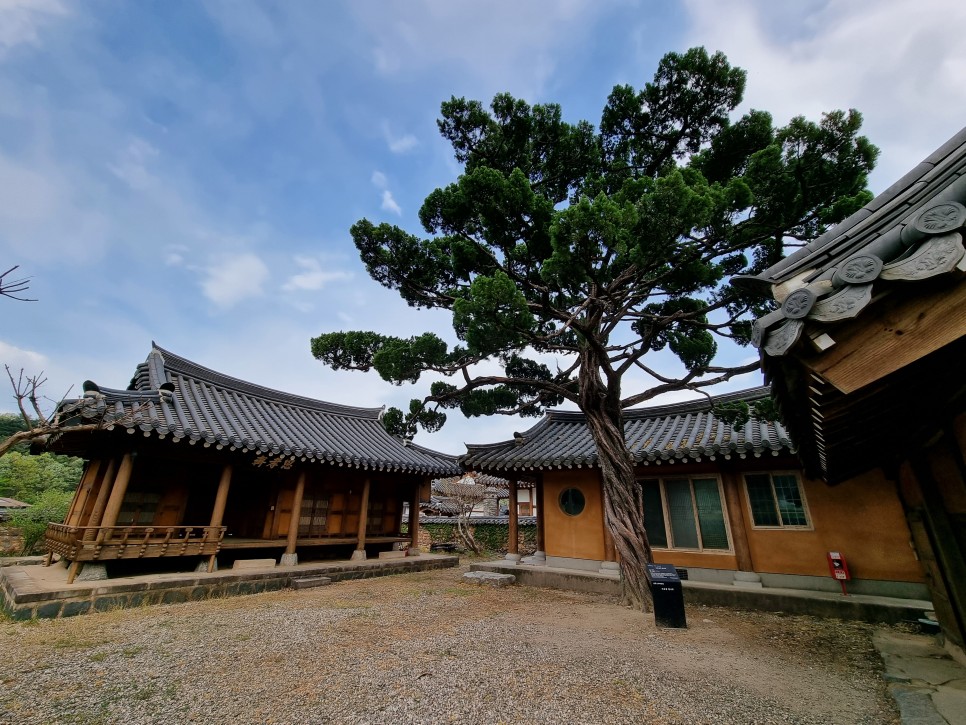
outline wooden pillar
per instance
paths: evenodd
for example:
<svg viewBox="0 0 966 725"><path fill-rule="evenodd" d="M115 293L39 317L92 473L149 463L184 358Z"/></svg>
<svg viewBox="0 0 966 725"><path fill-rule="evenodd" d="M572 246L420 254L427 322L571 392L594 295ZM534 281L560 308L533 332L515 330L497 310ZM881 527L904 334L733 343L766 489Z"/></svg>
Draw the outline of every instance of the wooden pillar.
<svg viewBox="0 0 966 725"><path fill-rule="evenodd" d="M108 460L107 466L104 472L92 510L86 523L82 522L86 527L98 527L102 519L108 496L113 486L115 477L116 462L113 458ZM93 540L95 533L91 528L84 531L84 540Z"/></svg>
<svg viewBox="0 0 966 725"><path fill-rule="evenodd" d="M536 547L538 552L545 553L544 513L544 485L542 472L538 472L535 489L536 493L537 506L536 525L537 523L536 542Z"/></svg>
<svg viewBox="0 0 966 725"><path fill-rule="evenodd" d="M419 512L421 483L417 480L414 484L413 492L410 504L408 525L410 538L410 555L418 554L419 550Z"/></svg>
<svg viewBox="0 0 966 725"><path fill-rule="evenodd" d="M366 559L365 548L369 498L370 493L371 479L367 476L364 480L363 488L361 496L358 526L357 533L357 546L351 557L352 560L362 560Z"/></svg>
<svg viewBox="0 0 966 725"><path fill-rule="evenodd" d="M226 464L223 469L218 488L209 527L213 529L222 525L223 518L229 491L232 473L232 464ZM212 554L209 559L207 572L213 572L216 564L216 554ZM213 535L213 530L208 534Z"/></svg>
<svg viewBox="0 0 966 725"><path fill-rule="evenodd" d="M104 512L101 527L106 528L115 527L130 480L133 468L134 453L126 453L123 457L115 480L112 487Z"/></svg>
<svg viewBox="0 0 966 725"><path fill-rule="evenodd" d="M517 484L517 480L509 480L509 489L508 528L507 559L519 559L518 530Z"/></svg>
<svg viewBox="0 0 966 725"><path fill-rule="evenodd" d="M725 469L722 473L722 480L725 497L725 502L731 529L732 541L739 571L748 572L754 571L753 561L751 555L747 532L747 524L744 513L741 496L741 478L735 471Z"/></svg>
<svg viewBox="0 0 966 725"><path fill-rule="evenodd" d="M78 526L84 510L86 506L92 490L96 484L101 464L99 458L88 462L85 468L84 473L79 484L65 520L65 524L69 526Z"/></svg>
<svg viewBox="0 0 966 725"><path fill-rule="evenodd" d="M966 642L966 564L957 537L954 522L952 521L938 484L925 456L919 456L910 461L917 480L922 498L924 517L928 526L931 543L947 590L954 620L950 625L955 626L958 631L949 632L949 627L943 627L946 636L961 646Z"/></svg>
<svg viewBox="0 0 966 725"><path fill-rule="evenodd" d="M297 563L296 548L303 496L306 478L306 474L304 470L299 473L296 484L295 492L287 537L287 542L284 557L283 555L282 565L293 565Z"/></svg>

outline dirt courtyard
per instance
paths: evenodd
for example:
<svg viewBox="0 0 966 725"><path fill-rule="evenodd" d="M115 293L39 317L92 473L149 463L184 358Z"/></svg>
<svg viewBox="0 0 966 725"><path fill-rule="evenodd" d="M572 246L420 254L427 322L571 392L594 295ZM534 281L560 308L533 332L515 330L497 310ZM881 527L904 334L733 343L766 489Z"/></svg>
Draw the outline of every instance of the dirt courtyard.
<svg viewBox="0 0 966 725"><path fill-rule="evenodd" d="M621 607L608 596L518 587L495 589L462 582L463 568L339 583L320 588L116 611L66 619L0 623L0 723L802 723L898 723L898 717L881 676L881 662L871 643L872 625L689 606L687 630L657 630L652 617Z"/></svg>

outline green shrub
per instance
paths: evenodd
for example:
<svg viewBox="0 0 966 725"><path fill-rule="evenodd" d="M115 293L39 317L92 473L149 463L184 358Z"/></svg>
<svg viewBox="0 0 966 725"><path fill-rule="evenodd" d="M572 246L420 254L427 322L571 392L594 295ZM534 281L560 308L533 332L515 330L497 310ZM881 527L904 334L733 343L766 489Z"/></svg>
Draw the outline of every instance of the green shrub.
<svg viewBox="0 0 966 725"><path fill-rule="evenodd" d="M20 529L23 540L21 555L30 555L43 553L42 545L48 522L61 523L65 518L73 497L73 492L54 490L48 490L39 495L34 503L28 508L12 513L9 522L9 526Z"/></svg>

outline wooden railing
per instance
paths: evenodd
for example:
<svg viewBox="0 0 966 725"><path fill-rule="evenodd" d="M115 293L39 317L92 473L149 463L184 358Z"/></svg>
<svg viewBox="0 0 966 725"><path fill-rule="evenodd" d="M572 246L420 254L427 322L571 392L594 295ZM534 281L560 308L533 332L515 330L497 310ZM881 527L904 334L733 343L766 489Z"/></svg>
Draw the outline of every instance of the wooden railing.
<svg viewBox="0 0 966 725"><path fill-rule="evenodd" d="M48 551L71 561L94 561L118 559L213 555L219 552L226 527L184 526L138 526L82 527L49 523L45 535L45 545Z"/></svg>

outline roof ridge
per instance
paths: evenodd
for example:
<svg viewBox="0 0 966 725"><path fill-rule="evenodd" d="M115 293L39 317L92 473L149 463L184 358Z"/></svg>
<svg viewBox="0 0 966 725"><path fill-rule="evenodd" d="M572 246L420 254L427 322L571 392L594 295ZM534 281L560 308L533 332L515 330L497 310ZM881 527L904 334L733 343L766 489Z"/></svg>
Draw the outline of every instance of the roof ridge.
<svg viewBox="0 0 966 725"><path fill-rule="evenodd" d="M740 400L758 400L771 396L771 388L766 385L759 385L753 388L712 396L710 400L702 398L644 408L629 408L624 411L624 422L661 418L682 413L705 412L717 403L729 403ZM518 437L526 438L535 434L554 423L586 423L587 414L578 410L567 410L551 409L546 412L541 420L518 436L494 443L466 443L466 454L500 449L515 442Z"/></svg>
<svg viewBox="0 0 966 725"><path fill-rule="evenodd" d="M255 384L208 368L169 351L152 342L152 352L157 351L161 356L164 368L169 373L176 373L241 393L275 402L353 417L379 419L386 407L366 408L339 404L299 395Z"/></svg>

